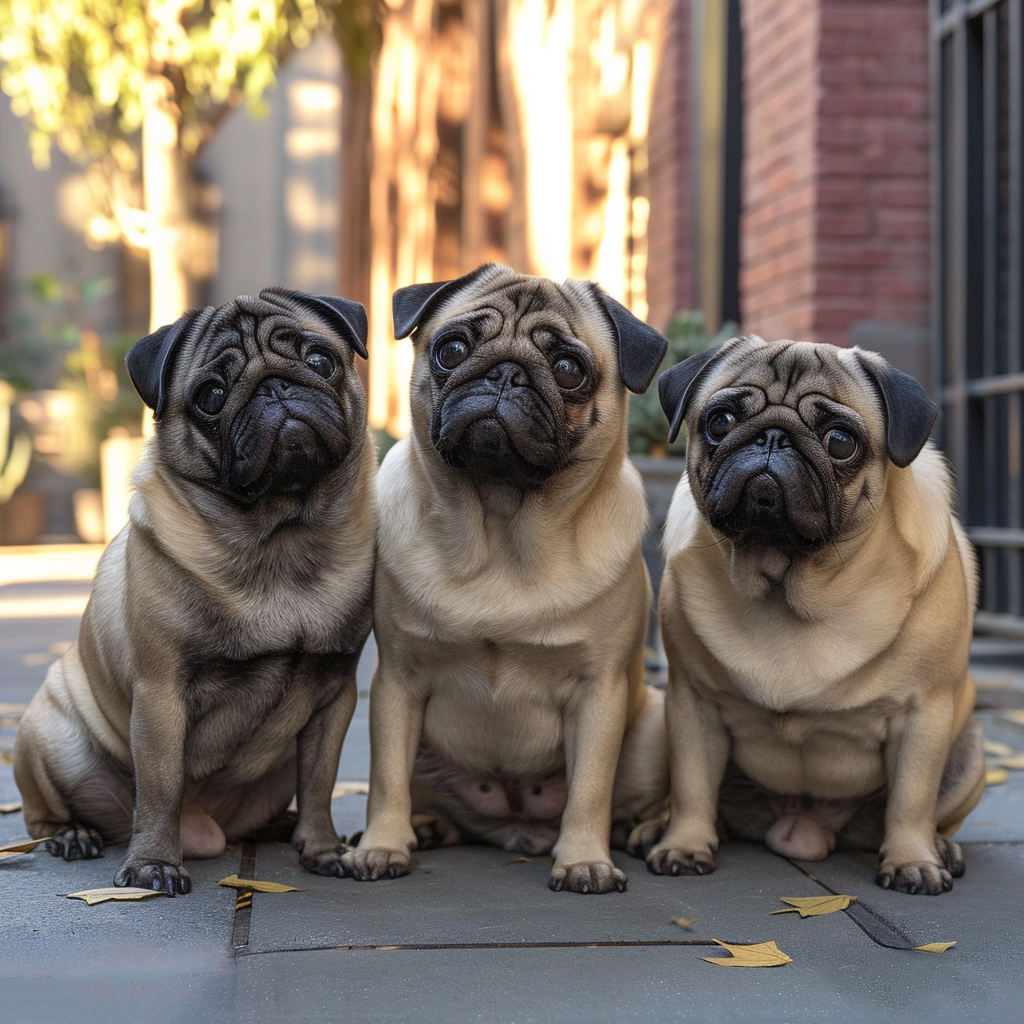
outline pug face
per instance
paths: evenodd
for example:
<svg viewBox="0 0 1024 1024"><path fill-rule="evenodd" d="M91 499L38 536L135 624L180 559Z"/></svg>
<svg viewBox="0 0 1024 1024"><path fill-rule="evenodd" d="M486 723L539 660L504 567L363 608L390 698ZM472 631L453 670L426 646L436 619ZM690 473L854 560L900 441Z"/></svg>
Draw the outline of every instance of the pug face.
<svg viewBox="0 0 1024 1024"><path fill-rule="evenodd" d="M735 339L719 350L693 357L663 375L660 394L675 431L684 417L688 427L688 472L696 501L711 526L739 547L770 547L794 554L811 553L863 529L882 504L888 461L906 467L926 441L937 411L918 383L870 352L797 342L766 343L757 337Z"/></svg>
<svg viewBox="0 0 1024 1024"><path fill-rule="evenodd" d="M365 318L360 305L340 299L325 299L269 288L256 297L242 297L221 307L190 314L132 348L128 366L142 397L157 411L161 455L179 477L249 507L266 499L289 499L302 503L322 479L343 464L365 430L365 399L354 368L353 350L364 352Z"/></svg>
<svg viewBox="0 0 1024 1024"><path fill-rule="evenodd" d="M625 387L644 391L664 352L665 340L591 285L570 280L561 285L547 279L519 275L507 267L487 266L459 281L412 287L396 294L396 333L400 338L415 325L416 360L413 377L414 428L447 466L481 484L495 483L533 490L570 466L609 449L621 433L626 405ZM630 356L643 367L631 373Z"/></svg>

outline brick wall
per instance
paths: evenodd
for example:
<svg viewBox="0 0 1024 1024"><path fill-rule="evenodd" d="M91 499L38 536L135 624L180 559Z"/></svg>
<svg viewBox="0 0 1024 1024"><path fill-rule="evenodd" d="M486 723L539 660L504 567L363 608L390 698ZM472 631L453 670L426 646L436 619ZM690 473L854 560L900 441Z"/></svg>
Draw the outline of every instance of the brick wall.
<svg viewBox="0 0 1024 1024"><path fill-rule="evenodd" d="M744 328L769 338L790 337L847 344L851 328L864 321L922 325L928 318L930 221L929 208L928 9L926 0L743 0L745 129L740 281Z"/></svg>
<svg viewBox="0 0 1024 1024"><path fill-rule="evenodd" d="M653 97L648 145L649 161L649 187L651 206L648 234L648 257L647 282L650 324L662 330L677 311L693 309L692 258L692 197L690 154L690 0L672 0L668 15L665 42Z"/></svg>

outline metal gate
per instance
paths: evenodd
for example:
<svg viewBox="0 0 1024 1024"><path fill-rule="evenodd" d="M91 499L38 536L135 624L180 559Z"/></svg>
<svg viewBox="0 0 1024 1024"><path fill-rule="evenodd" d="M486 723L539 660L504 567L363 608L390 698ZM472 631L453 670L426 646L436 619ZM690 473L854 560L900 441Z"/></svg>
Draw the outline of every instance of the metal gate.
<svg viewBox="0 0 1024 1024"><path fill-rule="evenodd" d="M934 168L936 185L935 228L937 250L934 310L938 399L943 411L940 439L956 470L961 516L978 551L982 576L977 631L1024 637L1024 532L1021 445L1024 405L1024 144L1024 93L1022 89L1022 0L931 0L933 95L936 122Z"/></svg>

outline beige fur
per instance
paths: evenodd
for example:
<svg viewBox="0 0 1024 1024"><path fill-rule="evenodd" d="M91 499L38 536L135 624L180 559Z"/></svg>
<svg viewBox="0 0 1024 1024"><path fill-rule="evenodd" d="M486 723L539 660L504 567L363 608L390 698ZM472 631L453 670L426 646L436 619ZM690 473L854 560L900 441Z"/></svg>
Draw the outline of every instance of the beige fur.
<svg viewBox="0 0 1024 1024"><path fill-rule="evenodd" d="M321 320L311 325L302 295L263 295L200 314L195 329L179 338L173 374L165 382L167 408L133 477L129 523L103 554L76 644L54 665L20 722L14 767L31 836L53 836L50 851L72 859L99 855L105 843L131 843L114 882L186 892L191 886L181 858L218 856L226 845L281 816L299 788L299 820L292 838L307 869L339 875L341 846L330 819L330 797L344 736L356 701L355 666L369 629L375 529L375 451L365 423L365 401L349 345ZM268 374L314 396L307 411L341 409L341 463L314 473L307 493L269 493L248 503L231 499L231 456L220 454L236 420L222 415L217 432L199 430L185 402L221 351L241 336L249 346L244 372L228 384L237 414L256 418L248 402ZM335 377L322 383L279 354L288 346L278 339L272 369L260 366L269 339L289 337L298 322L338 361Z"/></svg>
<svg viewBox="0 0 1024 1024"><path fill-rule="evenodd" d="M615 336L593 290L575 281L562 286L493 267L470 279L418 325L412 387L413 433L388 453L377 480L381 519L374 601L379 660L371 691L371 776L367 828L356 851L344 856L347 871L361 879L408 873L412 848L474 840L535 854L554 851L551 887L591 893L625 888L625 876L610 860L609 837L613 818L630 824L668 788L660 696L644 685L642 653L651 590L639 547L648 520L640 477L625 455L626 397L616 366ZM501 479L481 480L448 466L431 441L431 416L445 399L430 371L430 341L448 326L481 311L503 327L473 350L483 372L497 358L515 358L542 375L551 373L531 338L548 329L562 332L593 353L599 384L585 405L555 404L573 438L572 457L538 488L518 488ZM529 312L516 321L524 296L532 296Z"/></svg>
<svg viewBox="0 0 1024 1024"><path fill-rule="evenodd" d="M880 850L879 883L909 892L946 890L963 867L958 847L948 839L978 799L984 781L979 729L973 717L974 688L967 666L976 583L975 559L951 510L952 487L946 463L929 441L905 469L890 462L886 445L887 412L865 366L881 376L881 359L855 350L739 339L712 360L687 399L688 461L668 514L664 546L667 565L660 597L660 617L669 663L667 715L672 757L672 802L668 824L650 823L633 834L633 850L645 850L651 870L676 874L713 871L720 812L732 834L764 841L786 855L818 860L837 844ZM704 506L713 459L701 415L720 406L728 390L746 387L768 399L751 404L766 426L796 423L793 414L809 396L827 395L862 425L872 449L854 475L832 481L841 508L833 538L809 554L735 539L709 525Z"/></svg>

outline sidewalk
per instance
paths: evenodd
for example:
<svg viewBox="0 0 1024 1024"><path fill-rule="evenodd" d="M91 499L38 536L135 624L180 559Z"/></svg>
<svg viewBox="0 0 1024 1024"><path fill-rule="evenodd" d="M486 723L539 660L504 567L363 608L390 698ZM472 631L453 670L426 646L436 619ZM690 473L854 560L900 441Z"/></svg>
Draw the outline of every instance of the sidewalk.
<svg viewBox="0 0 1024 1024"><path fill-rule="evenodd" d="M195 888L190 896L89 906L65 894L109 885L123 850L113 848L100 860L67 864L42 851L0 860L0 1022L194 1022L363 1021L461 1024L469 1021L552 1024L616 1022L892 1022L1014 1024L1021 1019L1022 898L1024 894L1024 772L1011 771L1005 784L991 786L957 838L966 845L967 874L943 897L904 896L874 886L874 856L841 854L815 865L790 862L754 845L727 843L714 874L701 878L656 878L638 861L617 853L616 862L630 875L627 893L585 897L547 890L548 860L468 847L418 853L410 877L374 883L322 878L300 871L294 850L282 843L240 844L215 861L189 862ZM15 573L0 590L0 755L12 748L17 713L41 681L53 654L74 637L91 572L81 551L78 570L65 553L37 583ZM973 659L981 685L979 703L988 739L1024 753L1024 646L978 640ZM374 654L369 648L360 667L360 699L342 757L339 781L366 782L368 768L367 693ZM794 962L772 969L727 970L700 958L724 955L713 939L734 943L775 942ZM803 920L795 912L769 916L783 897L826 895L831 892L858 896L845 912ZM232 873L299 886L300 892L255 895L250 906L216 881ZM339 832L351 834L364 823L365 795L337 796L332 807ZM26 836L20 813L0 814L0 844ZM8 758L0 757L0 805L18 799ZM935 941L956 941L957 946L938 956L909 948ZM671 922L672 917L696 919L688 930Z"/></svg>

